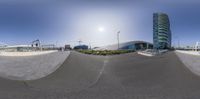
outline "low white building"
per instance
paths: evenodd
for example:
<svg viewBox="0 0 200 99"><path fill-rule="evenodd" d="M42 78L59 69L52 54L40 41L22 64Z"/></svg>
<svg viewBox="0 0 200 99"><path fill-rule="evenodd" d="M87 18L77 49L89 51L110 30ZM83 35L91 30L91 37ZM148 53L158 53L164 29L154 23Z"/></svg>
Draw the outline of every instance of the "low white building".
<svg viewBox="0 0 200 99"><path fill-rule="evenodd" d="M1 52L2 51L11 52L22 52L35 51L40 49L37 47L33 47L30 45L12 45L10 46L6 46L0 47Z"/></svg>

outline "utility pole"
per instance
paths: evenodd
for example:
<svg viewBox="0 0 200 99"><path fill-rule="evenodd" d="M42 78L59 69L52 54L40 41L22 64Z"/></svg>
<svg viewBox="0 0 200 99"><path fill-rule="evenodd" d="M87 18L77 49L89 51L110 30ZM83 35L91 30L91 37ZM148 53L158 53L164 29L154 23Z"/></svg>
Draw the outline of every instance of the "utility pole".
<svg viewBox="0 0 200 99"><path fill-rule="evenodd" d="M119 37L120 31L118 31L117 34L118 46L118 51L119 49Z"/></svg>

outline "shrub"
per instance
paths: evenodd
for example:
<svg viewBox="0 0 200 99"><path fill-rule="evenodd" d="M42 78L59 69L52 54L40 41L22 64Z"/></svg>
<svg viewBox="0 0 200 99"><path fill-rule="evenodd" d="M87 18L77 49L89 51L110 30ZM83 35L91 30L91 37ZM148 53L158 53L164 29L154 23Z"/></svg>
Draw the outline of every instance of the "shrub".
<svg viewBox="0 0 200 99"><path fill-rule="evenodd" d="M103 56L107 55L111 55L122 54L127 53L134 52L134 50L76 50L79 52L86 54L99 55L105 55Z"/></svg>

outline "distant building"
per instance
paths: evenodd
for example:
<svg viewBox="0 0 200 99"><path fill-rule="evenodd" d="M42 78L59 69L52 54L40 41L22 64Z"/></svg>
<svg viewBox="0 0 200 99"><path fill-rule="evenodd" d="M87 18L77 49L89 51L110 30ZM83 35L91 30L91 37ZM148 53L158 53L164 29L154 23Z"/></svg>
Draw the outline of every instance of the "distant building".
<svg viewBox="0 0 200 99"><path fill-rule="evenodd" d="M77 45L79 46L75 46L74 49L81 49L85 50L89 48L88 47L87 45Z"/></svg>
<svg viewBox="0 0 200 99"><path fill-rule="evenodd" d="M0 49L1 51L12 52L26 52L35 50L39 50L35 47L30 46L32 45L14 45L12 46L1 47Z"/></svg>
<svg viewBox="0 0 200 99"><path fill-rule="evenodd" d="M44 45L41 45L42 50L55 50L59 48L56 48L54 44L48 44Z"/></svg>
<svg viewBox="0 0 200 99"><path fill-rule="evenodd" d="M69 45L65 45L65 48L63 49L67 50L71 50L71 46Z"/></svg>
<svg viewBox="0 0 200 99"><path fill-rule="evenodd" d="M167 49L171 48L171 37L170 22L167 14L163 13L154 13L153 16L153 41L154 49Z"/></svg>
<svg viewBox="0 0 200 99"><path fill-rule="evenodd" d="M153 49L153 44L148 42L142 41L129 41L131 42L120 43L119 46L119 50L142 50L149 49ZM118 44L114 44L112 45L101 47L94 49L95 50L118 50Z"/></svg>
<svg viewBox="0 0 200 99"><path fill-rule="evenodd" d="M2 42L0 42L0 48L6 47L8 45Z"/></svg>

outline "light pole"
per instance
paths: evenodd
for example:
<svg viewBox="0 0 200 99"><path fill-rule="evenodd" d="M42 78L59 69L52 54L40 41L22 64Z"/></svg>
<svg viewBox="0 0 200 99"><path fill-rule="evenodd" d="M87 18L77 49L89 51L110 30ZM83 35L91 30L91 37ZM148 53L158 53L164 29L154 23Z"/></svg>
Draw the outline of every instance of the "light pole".
<svg viewBox="0 0 200 99"><path fill-rule="evenodd" d="M175 36L175 39L177 39L177 44L176 49L180 49L180 38L177 36ZM175 43L175 45L176 45L176 44Z"/></svg>
<svg viewBox="0 0 200 99"><path fill-rule="evenodd" d="M180 50L180 39L178 37L178 47Z"/></svg>
<svg viewBox="0 0 200 99"><path fill-rule="evenodd" d="M195 49L194 47L195 51L198 51L198 49L200 42L196 42Z"/></svg>
<svg viewBox="0 0 200 99"><path fill-rule="evenodd" d="M91 46L91 42L89 42L89 49L91 50L92 49Z"/></svg>
<svg viewBox="0 0 200 99"><path fill-rule="evenodd" d="M119 37L120 31L117 32L117 36L118 46L118 51L119 49Z"/></svg>
<svg viewBox="0 0 200 99"><path fill-rule="evenodd" d="M79 46L80 46L82 42L80 39L79 42L78 40Z"/></svg>

